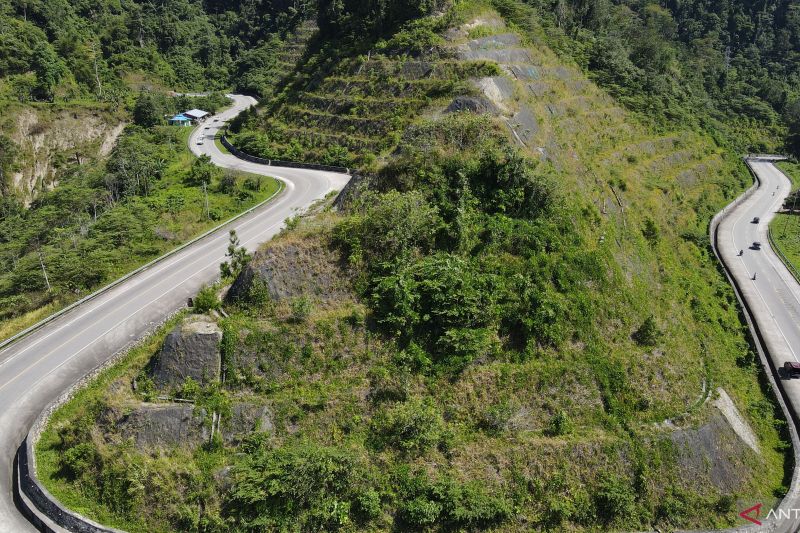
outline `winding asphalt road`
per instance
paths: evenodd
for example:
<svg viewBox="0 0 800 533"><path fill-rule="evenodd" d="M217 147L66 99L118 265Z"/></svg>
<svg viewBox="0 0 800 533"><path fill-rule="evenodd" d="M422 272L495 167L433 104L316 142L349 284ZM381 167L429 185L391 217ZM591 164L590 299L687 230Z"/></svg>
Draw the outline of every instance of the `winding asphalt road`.
<svg viewBox="0 0 800 533"><path fill-rule="evenodd" d="M770 158L755 158L747 161L759 181L758 187L752 195L727 213L717 229L717 250L734 279L755 323L774 369L780 369L786 361L800 361L800 286L772 248L768 238L768 227L791 190L791 183ZM793 483L792 490L781 505L790 515L784 514L782 518L764 516L768 509L764 508L761 515L762 526L751 526L746 530L793 533L800 530L800 499L797 483ZM800 380L788 378L779 370L778 378L786 404L795 413L800 412Z"/></svg>
<svg viewBox="0 0 800 533"><path fill-rule="evenodd" d="M345 186L350 176L335 173L271 167L243 161L218 149L213 140L221 124L256 102L251 98L233 94L234 106L195 131L189 140L193 153L209 155L214 163L222 167L278 177L287 187L278 198L183 250L139 273L0 351L0 531L18 532L35 530L14 508L11 491L12 459L17 448L37 416L59 394L113 354L143 335L166 316L183 306L187 298L196 293L200 286L215 279L226 249L228 229L235 228L243 244L252 250L278 232L286 218L329 193ZM717 248L754 318L775 367L780 368L784 361L800 361L800 287L771 248L767 236L767 225L790 191L790 182L770 161L754 160L749 162L761 185L749 198L727 212L717 230ZM794 532L800 530L800 509L794 518L771 520L762 516L763 526L748 531ZM785 399L795 412L800 411L800 380L781 380ZM796 491L785 503L800 501ZM752 246L755 241L762 244L760 251Z"/></svg>
<svg viewBox="0 0 800 533"><path fill-rule="evenodd" d="M275 177L283 181L286 189L270 202L70 311L0 351L0 531L14 533L36 530L15 508L12 497L12 465L14 454L34 421L45 407L73 384L128 344L140 338L164 318L185 305L187 298L195 294L200 287L216 280L228 243L228 231L235 228L243 245L252 250L275 235L283 226L284 220L334 191L341 190L349 180L349 176L337 173L267 166L243 161L220 151L212 140L219 126L255 102L253 98L232 94L233 106L216 117L218 122L210 121L191 134L190 145L195 154L207 154L218 166ZM197 144L203 136L203 145Z"/></svg>

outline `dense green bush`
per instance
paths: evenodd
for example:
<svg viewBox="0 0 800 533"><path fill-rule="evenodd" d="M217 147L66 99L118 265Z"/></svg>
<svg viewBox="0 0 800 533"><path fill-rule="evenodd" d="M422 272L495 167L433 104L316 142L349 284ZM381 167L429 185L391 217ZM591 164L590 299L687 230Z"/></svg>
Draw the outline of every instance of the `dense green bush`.
<svg viewBox="0 0 800 533"><path fill-rule="evenodd" d="M434 125L423 123L411 131L401 153L372 183L374 189L363 194L334 232L336 240L362 275L360 285L380 329L398 339L404 348L413 344L417 370L434 368L456 373L474 361L493 357L505 350L527 352L539 346L558 346L576 327L591 332L591 300L586 293L585 280L603 284L606 275L599 256L583 251L570 214L551 176L553 171L546 163L535 163L509 147L505 138L475 118L453 116Z"/></svg>
<svg viewBox="0 0 800 533"><path fill-rule="evenodd" d="M263 440L253 439L246 446L246 452L240 459L232 472L233 486L226 497L225 514L235 519L242 531L285 530L336 530L350 523L356 511L373 513L378 512L374 494L370 489L363 464L356 454L346 449L302 442L289 444L272 450Z"/></svg>
<svg viewBox="0 0 800 533"><path fill-rule="evenodd" d="M439 411L432 403L418 399L413 399L406 402L397 404L391 407L385 408L374 417L371 430L378 448L391 447L403 453L418 455L441 444L445 435L445 426Z"/></svg>
<svg viewBox="0 0 800 533"><path fill-rule="evenodd" d="M478 483L458 483L445 474L433 481L425 474L421 472L412 473L407 467L402 467L397 474L396 484L399 488L400 506L399 518L409 530L417 530L435 525L442 528L463 529L485 528L501 523L511 517L513 510L513 505L503 494Z"/></svg>
<svg viewBox="0 0 800 533"><path fill-rule="evenodd" d="M220 299L217 295L217 289L213 286L203 286L198 292L194 298L193 303L193 310L198 313L206 313L210 311L218 309L221 305Z"/></svg>

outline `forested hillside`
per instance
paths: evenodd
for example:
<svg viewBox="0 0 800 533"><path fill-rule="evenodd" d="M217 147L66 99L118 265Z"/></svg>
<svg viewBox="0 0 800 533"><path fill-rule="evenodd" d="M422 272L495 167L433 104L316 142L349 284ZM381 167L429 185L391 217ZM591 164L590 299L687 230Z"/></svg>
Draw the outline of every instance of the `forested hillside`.
<svg viewBox="0 0 800 533"><path fill-rule="evenodd" d="M627 105L658 120L666 119L693 126L699 125L711 131L722 129L737 148L751 150L777 148L770 137L782 138L785 125L791 128L790 145L797 154L800 127L800 5L790 0L668 1L664 2L612 0L528 0L543 20L544 31L558 40L557 48L570 55L603 86ZM497 5L513 12L513 3L500 0Z"/></svg>
<svg viewBox="0 0 800 533"><path fill-rule="evenodd" d="M110 102L120 101L132 83L181 89L221 89L229 86L234 78L258 68L270 60L272 39L291 29L308 16L304 2L281 2L259 1L225 2L177 0L167 2L129 1L70 2L66 0L3 0L0 4L0 23L4 29L0 41L0 75L3 81L1 95L11 99L43 101L91 97Z"/></svg>
<svg viewBox="0 0 800 533"><path fill-rule="evenodd" d="M170 91L213 91L226 88L263 95L294 65L298 25L309 19L309 7L301 2L256 1L207 3L185 0L162 2L109 1L93 2L0 0L0 252L0 338L6 337L191 236L198 230L269 194L268 187L228 183L212 191L212 208L207 215L190 209L202 191L203 180L184 177L191 165L185 145L186 133L168 129L163 116L199 106L213 112L227 103L218 91L205 98L172 97ZM213 187L222 175L207 170L205 183Z"/></svg>
<svg viewBox="0 0 800 533"><path fill-rule="evenodd" d="M192 315L178 317L58 412L37 447L39 472L54 495L92 518L133 531L353 530L357 531L546 530L560 531L708 529L738 524L737 511L759 501L768 505L785 493L790 473L785 428L756 359L733 294L708 248L708 220L751 183L738 150L776 148L784 142L786 112L747 88L757 83L741 66L741 84L711 86L690 58L679 13L652 3L526 3L518 0L318 2L315 34L289 76L264 90L272 96L230 128L233 143L262 155L356 164L361 174L345 198L288 221L286 231L248 260L225 266L222 284L199 293ZM190 355L211 363L190 377L171 362L203 330L216 339ZM744 12L723 22L711 48L727 47L725 34L757 19ZM762 117L730 104L739 98L766 112ZM782 74L788 103L794 91L787 62ZM731 64L746 52L731 46ZM675 31L656 31L647 24L663 24Z"/></svg>

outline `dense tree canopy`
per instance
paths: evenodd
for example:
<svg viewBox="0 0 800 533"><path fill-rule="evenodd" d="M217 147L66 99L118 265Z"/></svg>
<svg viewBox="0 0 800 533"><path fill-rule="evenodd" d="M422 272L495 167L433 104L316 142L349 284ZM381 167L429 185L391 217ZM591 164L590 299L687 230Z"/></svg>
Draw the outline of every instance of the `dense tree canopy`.
<svg viewBox="0 0 800 533"><path fill-rule="evenodd" d="M658 2L651 0L527 0L549 24L553 32L563 34L563 48L592 73L599 82L627 105L656 119L708 126L708 122L738 120L738 125L728 125L729 139L747 135L738 130L764 128L780 135L783 127L794 120L793 110L800 97L800 5L791 0L670 0ZM737 148L759 149L741 138ZM511 1L496 0L496 4L510 10Z"/></svg>
<svg viewBox="0 0 800 533"><path fill-rule="evenodd" d="M65 0L0 0L0 79L5 78L8 84L0 84L8 96L20 99L49 101L91 96L107 100L126 88L123 80L133 73L148 84L182 88L216 89L228 86L234 74L242 75L243 67L235 67L236 58L248 51L262 49L276 34L285 35L301 21L310 17L316 5L311 1L267 0L242 0L233 2L180 0L157 2L146 0L104 0L97 2L69 2ZM243 63L244 67L253 66L252 51L251 58Z"/></svg>

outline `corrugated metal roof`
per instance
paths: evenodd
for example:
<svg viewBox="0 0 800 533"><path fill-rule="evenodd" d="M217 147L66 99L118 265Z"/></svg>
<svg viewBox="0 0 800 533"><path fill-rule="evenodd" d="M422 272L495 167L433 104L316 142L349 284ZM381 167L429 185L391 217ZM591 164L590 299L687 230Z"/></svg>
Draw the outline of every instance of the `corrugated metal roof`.
<svg viewBox="0 0 800 533"><path fill-rule="evenodd" d="M202 118L208 115L209 115L209 113L205 111L198 109L193 109L183 113L184 115L193 119L197 119Z"/></svg>

